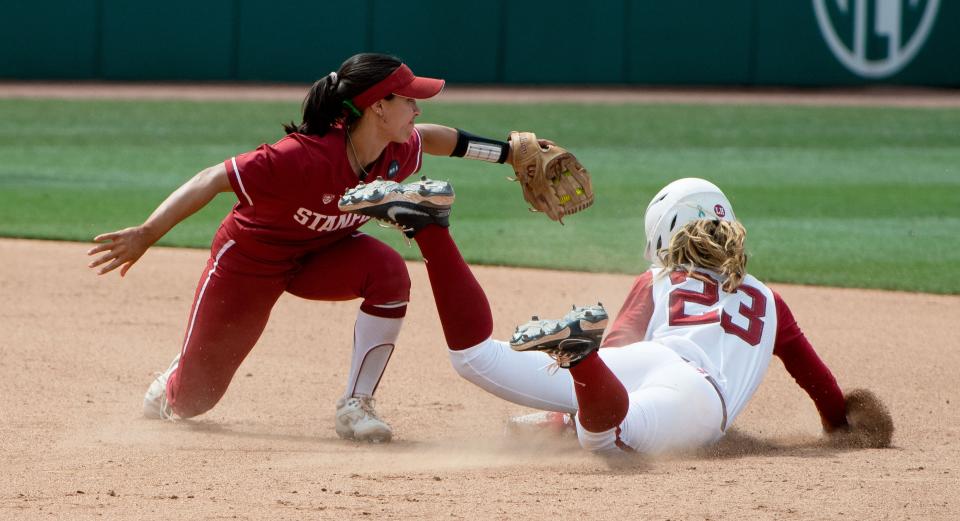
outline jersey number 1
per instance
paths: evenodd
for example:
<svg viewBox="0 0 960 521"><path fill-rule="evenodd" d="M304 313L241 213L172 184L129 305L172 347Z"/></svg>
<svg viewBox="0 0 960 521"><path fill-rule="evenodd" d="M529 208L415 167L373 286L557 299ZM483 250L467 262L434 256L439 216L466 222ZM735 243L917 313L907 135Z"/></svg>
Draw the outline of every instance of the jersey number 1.
<svg viewBox="0 0 960 521"><path fill-rule="evenodd" d="M695 272L690 274L684 271L674 271L670 273L671 282L676 285L685 282L689 277L703 282L703 290L699 292L687 289L675 289L669 295L669 325L676 326L706 324L719 322L726 333L737 336L750 345L755 346L760 343L764 325L763 319L766 311L766 298L762 292L751 286L741 285L736 292L743 292L751 298L752 302L750 306L740 303L739 314L748 320L748 327L744 328L734 323L731 316L724 310L715 310L699 315L687 315L684 308L687 302L709 306L715 305L719 300L719 283L713 278L705 274Z"/></svg>

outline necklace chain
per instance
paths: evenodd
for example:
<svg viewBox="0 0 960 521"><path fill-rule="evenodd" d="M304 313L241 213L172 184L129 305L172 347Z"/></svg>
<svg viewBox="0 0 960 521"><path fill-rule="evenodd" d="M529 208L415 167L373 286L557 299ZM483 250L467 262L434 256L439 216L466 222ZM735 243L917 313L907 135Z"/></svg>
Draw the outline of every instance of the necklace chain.
<svg viewBox="0 0 960 521"><path fill-rule="evenodd" d="M358 166L362 173L362 175L360 178L361 181L365 180L368 174L361 162L352 142L349 130L346 133L347 141L353 154Z"/></svg>

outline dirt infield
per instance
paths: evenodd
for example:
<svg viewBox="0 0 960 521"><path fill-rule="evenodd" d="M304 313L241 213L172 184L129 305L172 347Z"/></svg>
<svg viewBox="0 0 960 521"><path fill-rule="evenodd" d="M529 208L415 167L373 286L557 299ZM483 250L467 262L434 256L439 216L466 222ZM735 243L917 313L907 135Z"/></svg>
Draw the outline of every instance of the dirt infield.
<svg viewBox="0 0 960 521"><path fill-rule="evenodd" d="M886 401L895 418L894 448L879 450L837 450L823 447L815 408L777 362L727 440L709 452L667 459L607 461L579 450L575 439L514 439L503 434L504 419L527 410L498 400L457 377L449 362L423 264L409 263L414 293L398 347L379 391L379 409L396 429L395 443L377 446L339 441L333 430L333 407L346 381L356 303L310 302L283 296L258 346L242 366L225 398L214 410L194 421L170 423L141 419L141 398L155 372L163 370L179 349L193 293L208 252L155 248L123 280L114 274L99 278L85 268L87 244L0 239L0 391L4 396L0 426L0 519L402 519L960 519L960 388L953 373L960 364L960 297L776 285L844 388L870 387ZM439 101L538 101L718 103L959 107L956 91L900 90L753 91L686 89L495 89L449 88ZM532 313L562 314L570 303L600 300L616 310L633 280L628 276L480 267L474 269L493 303L496 336L502 338ZM283 86L0 83L0 98L253 99L300 101L307 86Z"/></svg>
<svg viewBox="0 0 960 521"><path fill-rule="evenodd" d="M575 439L521 440L505 437L502 424L509 415L526 411L485 394L457 376L450 368L423 264L410 263L414 294L397 350L381 386L379 408L395 427L397 440L377 447L338 440L332 428L333 405L345 381L356 303L321 303L283 296L260 343L243 365L222 403L196 421L165 423L140 418L140 400L154 372L163 369L179 348L195 284L207 256L205 251L156 248L126 277L97 277L86 269L85 244L0 239L2 349L0 383L2 394L0 510L1 519L325 519L330 518L461 519L958 519L960 467L960 392L954 372L960 366L959 297L776 285L844 388L869 387L885 399L896 420L895 448L880 450L834 450L818 445L819 423L814 407L776 361L730 438L714 452L659 460L606 461L578 450ZM570 303L599 299L616 309L633 277L480 267L475 269L492 302L498 338L531 313L558 314Z"/></svg>

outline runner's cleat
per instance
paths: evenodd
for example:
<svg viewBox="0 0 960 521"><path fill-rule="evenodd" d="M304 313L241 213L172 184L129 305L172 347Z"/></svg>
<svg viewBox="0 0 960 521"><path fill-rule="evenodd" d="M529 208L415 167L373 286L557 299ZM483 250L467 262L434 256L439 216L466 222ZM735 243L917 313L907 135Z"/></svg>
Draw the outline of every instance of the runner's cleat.
<svg viewBox="0 0 960 521"><path fill-rule="evenodd" d="M420 181L405 185L380 179L368 184L362 184L350 189L341 197L338 206L341 211L369 216L400 229L407 237L411 238L427 225L434 224L448 228L450 209L455 197L452 186L446 181L430 180L423 176Z"/></svg>
<svg viewBox="0 0 960 521"><path fill-rule="evenodd" d="M510 340L511 347L516 351L541 350L541 347L555 347L561 341L570 337L570 331L557 320L542 320L535 316L531 320L517 327Z"/></svg>
<svg viewBox="0 0 960 521"><path fill-rule="evenodd" d="M506 433L516 437L576 435L576 427L572 415L565 413L553 411L540 411L532 413L509 418L506 425Z"/></svg>
<svg viewBox="0 0 960 521"><path fill-rule="evenodd" d="M608 315L601 302L596 305L586 306L582 307L572 306L572 310L566 314L562 320L569 324L576 322L583 333L592 337L599 343L601 339L608 320Z"/></svg>
<svg viewBox="0 0 960 521"><path fill-rule="evenodd" d="M510 341L512 349L516 351L543 351L556 360L559 367L565 368L571 367L591 353L598 349L608 320L608 314L600 303L594 306L575 307L560 320L542 320L535 316L531 321L518 326Z"/></svg>

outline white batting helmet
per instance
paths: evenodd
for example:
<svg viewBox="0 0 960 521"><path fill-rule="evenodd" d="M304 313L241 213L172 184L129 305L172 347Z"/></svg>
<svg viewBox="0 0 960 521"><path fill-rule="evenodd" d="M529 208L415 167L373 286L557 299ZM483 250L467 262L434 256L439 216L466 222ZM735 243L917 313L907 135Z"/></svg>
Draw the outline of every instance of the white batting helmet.
<svg viewBox="0 0 960 521"><path fill-rule="evenodd" d="M656 265L662 266L662 261L658 252L668 247L673 236L684 224L700 219L712 219L732 221L736 220L732 207L728 199L717 186L703 179L695 178L683 178L670 183L654 196L645 211L645 229L646 239L645 258Z"/></svg>

